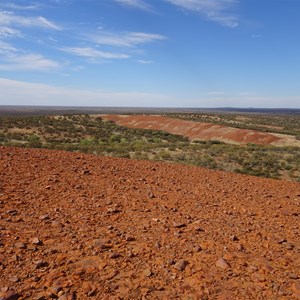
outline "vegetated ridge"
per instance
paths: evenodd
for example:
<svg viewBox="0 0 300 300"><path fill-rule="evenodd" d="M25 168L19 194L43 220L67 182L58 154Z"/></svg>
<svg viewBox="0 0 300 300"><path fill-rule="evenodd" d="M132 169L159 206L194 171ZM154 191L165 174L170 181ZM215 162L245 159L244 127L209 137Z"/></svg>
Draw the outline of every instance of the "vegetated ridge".
<svg viewBox="0 0 300 300"><path fill-rule="evenodd" d="M212 299L300 299L300 244L299 240L300 184L210 170L197 167L145 161L140 161L42 149L26 149L0 146L0 275L0 299Z"/></svg>
<svg viewBox="0 0 300 300"><path fill-rule="evenodd" d="M77 115L0 117L0 144L8 146L29 147L57 149L62 149L70 151L77 151L99 155L158 161L167 161L188 164L222 170L231 171L264 177L286 179L294 181L300 181L300 157L299 146L280 146L248 144L244 145L227 144L216 140L191 140L181 135L168 133L167 131L136 128L130 128L118 125L111 121L106 121L97 115ZM278 124L286 133L300 135L300 122L293 116L286 116L270 118L269 116L242 116L224 115L220 116L187 114L179 116L183 118L206 119L212 122L225 123L234 122L234 124L243 122L242 126L248 126L254 124L258 126L268 126L268 130ZM294 143L295 139L289 139Z"/></svg>
<svg viewBox="0 0 300 300"><path fill-rule="evenodd" d="M157 130L163 130L173 134L181 135L187 137L192 140L218 140L218 141L236 144L247 144L252 143L262 145L281 145L283 144L288 145L291 138L290 144L296 145L300 146L300 142L290 137L279 136L272 133L261 132L256 130L241 129L227 126L209 123L203 123L186 120L183 120L156 115L102 115L103 120L114 121L119 125L131 128L137 128Z"/></svg>

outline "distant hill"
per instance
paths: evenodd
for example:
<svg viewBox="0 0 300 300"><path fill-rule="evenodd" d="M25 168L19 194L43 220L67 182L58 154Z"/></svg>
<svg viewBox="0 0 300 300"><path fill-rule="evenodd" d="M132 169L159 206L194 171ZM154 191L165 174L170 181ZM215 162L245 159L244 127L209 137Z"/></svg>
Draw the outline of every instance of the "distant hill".
<svg viewBox="0 0 300 300"><path fill-rule="evenodd" d="M104 114L119 114L142 113L148 114L173 113L198 113L205 112L203 113L214 112L224 112L228 113L232 112L255 113L280 114L300 114L300 109L280 109L274 108L270 109L256 108L162 108L128 107L95 107L63 106L22 106L4 105L0 105L0 116L11 115L44 115L67 114L93 114L97 113Z"/></svg>

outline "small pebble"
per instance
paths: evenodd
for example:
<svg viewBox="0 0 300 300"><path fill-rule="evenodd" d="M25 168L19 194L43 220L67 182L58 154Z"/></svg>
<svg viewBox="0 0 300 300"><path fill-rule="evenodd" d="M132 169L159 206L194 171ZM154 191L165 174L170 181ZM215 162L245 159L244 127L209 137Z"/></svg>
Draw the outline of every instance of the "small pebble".
<svg viewBox="0 0 300 300"><path fill-rule="evenodd" d="M174 266L174 268L180 271L184 271L188 264L189 263L185 260L179 260Z"/></svg>
<svg viewBox="0 0 300 300"><path fill-rule="evenodd" d="M230 266L227 261L223 258L219 258L221 259L217 260L216 265L218 267L225 270L226 269L230 267Z"/></svg>
<svg viewBox="0 0 300 300"><path fill-rule="evenodd" d="M149 269L145 269L143 272L144 276L149 277L152 275L152 271Z"/></svg>

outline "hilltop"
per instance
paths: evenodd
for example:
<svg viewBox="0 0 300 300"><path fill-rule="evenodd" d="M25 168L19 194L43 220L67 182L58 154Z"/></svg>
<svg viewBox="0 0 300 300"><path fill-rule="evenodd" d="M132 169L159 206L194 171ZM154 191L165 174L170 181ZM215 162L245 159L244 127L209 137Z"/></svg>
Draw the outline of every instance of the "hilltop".
<svg viewBox="0 0 300 300"><path fill-rule="evenodd" d="M300 299L299 259L300 247L299 237L300 195L300 183L260 178L175 164L124 159L41 149L25 149L9 147L0 147L0 213L0 299L221 299Z"/></svg>

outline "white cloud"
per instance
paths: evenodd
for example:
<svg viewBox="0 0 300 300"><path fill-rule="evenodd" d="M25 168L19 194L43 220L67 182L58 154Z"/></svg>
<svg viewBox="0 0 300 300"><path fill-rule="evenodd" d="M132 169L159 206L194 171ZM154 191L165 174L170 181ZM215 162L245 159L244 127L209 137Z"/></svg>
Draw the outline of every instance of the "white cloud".
<svg viewBox="0 0 300 300"><path fill-rule="evenodd" d="M21 37L21 35L20 31L6 26L0 26L0 38L17 37Z"/></svg>
<svg viewBox="0 0 300 300"><path fill-rule="evenodd" d="M166 38L165 36L158 34L138 32L120 33L119 34L107 32L101 32L96 35L92 35L88 36L92 41L100 45L105 45L119 47L133 47L140 44L150 43L156 41L165 40Z"/></svg>
<svg viewBox="0 0 300 300"><path fill-rule="evenodd" d="M101 51L94 48L88 47L66 47L59 49L65 52L69 53L73 55L90 58L95 59L124 59L129 58L129 55L125 54L120 54L109 52Z"/></svg>
<svg viewBox="0 0 300 300"><path fill-rule="evenodd" d="M54 23L41 16L37 17L28 17L17 15L11 12L4 11L0 11L0 26L15 26L34 27L38 27L51 29L60 30L60 27Z"/></svg>
<svg viewBox="0 0 300 300"><path fill-rule="evenodd" d="M51 71L60 69L61 65L57 62L53 60L46 58L39 54L11 54L15 49L11 47L6 49L10 51L10 54L3 57L1 62L0 60L0 70L3 71ZM1 42L0 44L0 52L1 50Z"/></svg>
<svg viewBox="0 0 300 300"><path fill-rule="evenodd" d="M233 14L230 10L234 4L239 2L236 0L164 0L176 6L184 9L202 14L208 19L216 22L222 25L227 27L234 28L238 26L238 19L235 14Z"/></svg>
<svg viewBox="0 0 300 300"><path fill-rule="evenodd" d="M39 5L37 3L25 5L19 5L14 3L6 2L8 3L4 3L0 4L0 6L8 9L17 10L35 10L39 8Z"/></svg>
<svg viewBox="0 0 300 300"><path fill-rule="evenodd" d="M171 98L167 96L159 94L144 93L138 92L125 92L121 93L95 90L84 90L72 88L65 88L44 84L32 83L0 78L0 92L1 96L0 101L0 105L44 105L87 106L144 106L146 107L161 106L171 100Z"/></svg>
<svg viewBox="0 0 300 300"><path fill-rule="evenodd" d="M41 16L40 16L36 19L42 24L40 25L44 25L44 27L46 27L57 30L60 30L60 27L55 24L52 22L51 22L45 18Z"/></svg>
<svg viewBox="0 0 300 300"><path fill-rule="evenodd" d="M1 55L12 53L17 52L17 49L10 44L2 41L0 39L0 54L3 54Z"/></svg>
<svg viewBox="0 0 300 300"><path fill-rule="evenodd" d="M237 16L231 11L232 7L240 1L238 0L161 0L186 10L195 12L204 15L207 19L218 23L222 25L227 27L234 28L239 25ZM114 0L114 1L127 6L143 10L153 10L153 7L149 4L151 0Z"/></svg>
<svg viewBox="0 0 300 300"><path fill-rule="evenodd" d="M152 64L152 61L150 60L138 60L137 62L141 64Z"/></svg>
<svg viewBox="0 0 300 300"><path fill-rule="evenodd" d="M145 1L143 0L114 0L114 1L123 5L128 6L130 7L139 9L148 11L152 9L151 5Z"/></svg>

